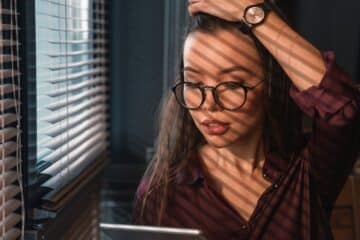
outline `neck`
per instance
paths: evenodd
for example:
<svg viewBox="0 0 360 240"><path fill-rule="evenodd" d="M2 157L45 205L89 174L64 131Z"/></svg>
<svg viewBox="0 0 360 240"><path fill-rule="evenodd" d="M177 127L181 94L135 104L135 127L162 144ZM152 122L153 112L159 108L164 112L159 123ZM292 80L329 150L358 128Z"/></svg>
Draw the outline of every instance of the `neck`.
<svg viewBox="0 0 360 240"><path fill-rule="evenodd" d="M217 148L209 145L205 145L206 157L207 161L211 161L210 165L216 169L222 169L228 171L244 172L252 174L258 166L263 164L265 159L264 145L262 135L262 128L252 134L243 139L240 139L232 144L222 148Z"/></svg>

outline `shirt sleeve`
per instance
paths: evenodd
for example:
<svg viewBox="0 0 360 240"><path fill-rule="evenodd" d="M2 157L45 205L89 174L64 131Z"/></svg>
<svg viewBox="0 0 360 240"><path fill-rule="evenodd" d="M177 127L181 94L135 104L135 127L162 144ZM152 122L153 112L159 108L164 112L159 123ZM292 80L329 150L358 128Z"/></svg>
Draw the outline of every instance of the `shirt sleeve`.
<svg viewBox="0 0 360 240"><path fill-rule="evenodd" d="M309 161L311 176L322 201L329 214L337 197L351 172L359 152L360 128L360 120L359 116L360 96L359 86L338 66L335 60L335 53L332 51L322 52L323 59L326 65L326 71L319 85L300 91L293 84L290 88L289 94L302 111L313 119L313 130L311 136L302 153L303 157Z"/></svg>
<svg viewBox="0 0 360 240"><path fill-rule="evenodd" d="M142 203L144 196L146 188L146 181L142 180L138 186L136 191L135 196L133 203L133 210L132 219L132 223L138 225L144 224L144 220L140 218L141 213Z"/></svg>
<svg viewBox="0 0 360 240"><path fill-rule="evenodd" d="M151 194L147 194L146 204L143 210L143 215L141 216L142 207L145 196L149 183L148 179L145 176L140 182L137 188L134 199L133 206L132 223L136 225L156 225L157 213L156 209L157 209L159 199L155 191L151 190Z"/></svg>

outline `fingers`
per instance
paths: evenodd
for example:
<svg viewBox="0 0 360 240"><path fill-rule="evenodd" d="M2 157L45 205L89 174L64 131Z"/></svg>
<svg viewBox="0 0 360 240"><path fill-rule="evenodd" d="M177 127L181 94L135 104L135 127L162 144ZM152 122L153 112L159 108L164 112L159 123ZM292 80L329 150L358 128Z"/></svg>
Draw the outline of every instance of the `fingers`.
<svg viewBox="0 0 360 240"><path fill-rule="evenodd" d="M241 19L242 8L242 4L236 0L189 0L188 11L190 16L194 16L196 14L200 12L209 14L225 20L232 21L237 21Z"/></svg>
<svg viewBox="0 0 360 240"><path fill-rule="evenodd" d="M188 10L190 16L194 16L196 14L200 12L203 12L205 8L205 4L201 1L189 1Z"/></svg>

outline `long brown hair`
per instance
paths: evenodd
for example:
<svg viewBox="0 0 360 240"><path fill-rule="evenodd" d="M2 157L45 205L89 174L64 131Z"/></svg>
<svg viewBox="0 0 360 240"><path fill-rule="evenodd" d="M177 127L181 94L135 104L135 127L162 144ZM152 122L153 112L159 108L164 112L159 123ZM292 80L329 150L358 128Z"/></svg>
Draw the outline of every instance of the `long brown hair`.
<svg viewBox="0 0 360 240"><path fill-rule="evenodd" d="M155 153L146 170L141 181L146 184L143 188L142 196L136 196L137 200L136 207L140 208L140 213L137 220L140 224L146 206L148 197L153 193L159 201L156 205L156 209L152 209L157 216L157 222L151 225L161 225L161 220L167 205L169 188L168 190L169 183L174 180L175 174L187 167L189 163L189 158L201 145L206 143L204 138L195 125L188 111L179 105L170 89L163 99L160 105L160 110L158 114L158 134L155 146ZM253 35L250 34L260 55L262 62L262 68L265 74L264 101L265 116L263 137L266 149L277 152L283 158L291 161L296 151L299 147L299 138L301 134L301 112L292 100L289 95L290 80L277 62L272 56ZM199 14L191 18L184 36L184 42L189 34L197 31L212 32L218 29L234 29L239 30L237 23L230 22L205 14ZM177 77L174 82L185 81L182 72L183 64L182 53Z"/></svg>

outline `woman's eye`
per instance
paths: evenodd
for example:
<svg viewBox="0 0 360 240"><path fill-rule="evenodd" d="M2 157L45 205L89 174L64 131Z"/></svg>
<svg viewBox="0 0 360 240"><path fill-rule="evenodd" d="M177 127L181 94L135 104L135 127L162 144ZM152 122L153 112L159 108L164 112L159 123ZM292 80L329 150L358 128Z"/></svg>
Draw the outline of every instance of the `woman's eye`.
<svg viewBox="0 0 360 240"><path fill-rule="evenodd" d="M226 84L226 87L231 89L235 89L241 87L241 84L229 82L229 83Z"/></svg>
<svg viewBox="0 0 360 240"><path fill-rule="evenodd" d="M248 86L247 82L243 79L237 78L239 79L235 79L230 82L236 82L237 84L233 84L238 86L240 85L242 86L248 87ZM238 83L239 85L237 85Z"/></svg>

